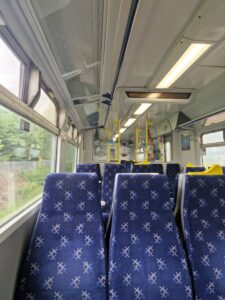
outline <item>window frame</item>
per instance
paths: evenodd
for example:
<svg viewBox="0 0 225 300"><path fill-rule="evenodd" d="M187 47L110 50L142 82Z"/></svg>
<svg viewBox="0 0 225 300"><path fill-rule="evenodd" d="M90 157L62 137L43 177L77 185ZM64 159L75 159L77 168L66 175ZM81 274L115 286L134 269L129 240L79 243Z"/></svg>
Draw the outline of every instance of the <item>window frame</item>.
<svg viewBox="0 0 225 300"><path fill-rule="evenodd" d="M218 129L214 130L201 133L200 137L201 143L201 148L214 147L219 146L217 147L222 146L224 146L225 145L225 128L220 128L222 129ZM223 139L224 141L222 142L215 142L204 144L203 141L203 136L207 134L218 132L221 131L223 132Z"/></svg>
<svg viewBox="0 0 225 300"><path fill-rule="evenodd" d="M7 27L8 26L2 26L4 27L0 29L0 33L1 37L6 45L21 62L23 65L22 76L20 76L20 84L19 82L20 87L19 94L18 98L23 102L27 103L27 94L29 81L29 77L31 62L32 61L28 58L23 50ZM7 89L10 93L12 93L11 91Z"/></svg>
<svg viewBox="0 0 225 300"><path fill-rule="evenodd" d="M51 91L44 82L44 81L41 80L40 89L39 97L32 102L31 107L34 111L43 117L46 121L50 123L54 126L58 128L59 126L59 108L60 110L59 104L57 100L51 96L49 92ZM48 119L47 119L36 111L34 108L38 102L40 98L41 94L41 89L46 93L48 97L53 103L55 107L56 111L56 124L51 123Z"/></svg>

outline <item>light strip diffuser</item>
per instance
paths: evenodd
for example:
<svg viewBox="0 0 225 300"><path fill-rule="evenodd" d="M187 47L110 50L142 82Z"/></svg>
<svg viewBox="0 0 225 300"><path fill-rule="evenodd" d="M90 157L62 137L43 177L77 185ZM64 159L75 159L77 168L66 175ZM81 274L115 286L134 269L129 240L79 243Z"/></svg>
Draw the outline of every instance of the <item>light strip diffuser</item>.
<svg viewBox="0 0 225 300"><path fill-rule="evenodd" d="M166 75L160 82L156 87L156 88L160 89L169 88L186 70L193 64L210 48L211 44L199 43L192 43L177 62Z"/></svg>
<svg viewBox="0 0 225 300"><path fill-rule="evenodd" d="M140 115L144 113L147 109L151 107L152 104L150 103L144 103L140 105L138 109L133 113L136 115Z"/></svg>

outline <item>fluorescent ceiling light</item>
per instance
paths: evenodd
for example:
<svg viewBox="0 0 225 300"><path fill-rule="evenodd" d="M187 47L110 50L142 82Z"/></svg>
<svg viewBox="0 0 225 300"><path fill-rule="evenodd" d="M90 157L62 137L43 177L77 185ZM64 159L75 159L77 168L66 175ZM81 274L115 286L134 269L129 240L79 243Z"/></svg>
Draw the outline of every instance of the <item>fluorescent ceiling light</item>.
<svg viewBox="0 0 225 300"><path fill-rule="evenodd" d="M128 121L123 125L126 127L128 127L133 124L136 120L135 118L132 118L128 119Z"/></svg>
<svg viewBox="0 0 225 300"><path fill-rule="evenodd" d="M120 131L121 135L127 128L121 128Z"/></svg>
<svg viewBox="0 0 225 300"><path fill-rule="evenodd" d="M136 110L134 114L136 115L140 115L144 113L149 107L151 107L152 104L150 103L145 103L141 104L137 110Z"/></svg>
<svg viewBox="0 0 225 300"><path fill-rule="evenodd" d="M192 43L178 61L176 63L156 87L157 88L168 88L195 62L208 50L211 45L212 44L198 43Z"/></svg>

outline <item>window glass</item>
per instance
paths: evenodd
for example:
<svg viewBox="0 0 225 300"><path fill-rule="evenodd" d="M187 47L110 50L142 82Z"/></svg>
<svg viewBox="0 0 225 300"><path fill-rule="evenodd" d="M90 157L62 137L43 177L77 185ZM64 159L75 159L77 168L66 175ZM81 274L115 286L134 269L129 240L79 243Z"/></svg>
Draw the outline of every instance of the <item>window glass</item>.
<svg viewBox="0 0 225 300"><path fill-rule="evenodd" d="M225 146L218 146L216 147L207 147L203 156L202 157L203 161L203 165L206 167L207 167L213 164L218 164L224 166L225 166Z"/></svg>
<svg viewBox="0 0 225 300"><path fill-rule="evenodd" d="M24 67L23 63L19 60L19 59L0 36L0 84L2 85L18 97L20 97L21 85Z"/></svg>
<svg viewBox="0 0 225 300"><path fill-rule="evenodd" d="M22 118L13 112L0 106L0 222L14 213L42 194L43 184L47 175L52 171L54 171L56 142L56 137L44 129Z"/></svg>
<svg viewBox="0 0 225 300"><path fill-rule="evenodd" d="M166 162L171 162L171 144L168 140L165 144L165 154Z"/></svg>
<svg viewBox="0 0 225 300"><path fill-rule="evenodd" d="M224 142L224 135L222 130L220 131L218 131L205 134L202 137L202 143L205 144L215 143Z"/></svg>
<svg viewBox="0 0 225 300"><path fill-rule="evenodd" d="M66 170L64 171L69 172L73 172L75 168L75 161L76 147L73 145L69 143L66 143L66 160L65 158L66 164L65 168Z"/></svg>
<svg viewBox="0 0 225 300"><path fill-rule="evenodd" d="M69 138L70 137L72 140L73 136L73 128L71 125L67 134Z"/></svg>
<svg viewBox="0 0 225 300"><path fill-rule="evenodd" d="M41 91L40 97L37 103L34 108L35 112L36 111L53 124L56 125L57 123L57 112L55 104L53 102L47 94L42 88Z"/></svg>

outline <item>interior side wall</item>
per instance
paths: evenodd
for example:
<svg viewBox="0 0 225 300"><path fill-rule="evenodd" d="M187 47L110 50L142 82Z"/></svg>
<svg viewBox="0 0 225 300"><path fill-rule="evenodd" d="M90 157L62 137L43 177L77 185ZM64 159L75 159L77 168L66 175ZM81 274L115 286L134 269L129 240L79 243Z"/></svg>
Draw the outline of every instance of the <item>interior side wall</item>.
<svg viewBox="0 0 225 300"><path fill-rule="evenodd" d="M12 234L1 243L0 244L0 300L12 300L15 286L16 285L17 277L20 266L21 261L23 257L24 251L30 239L37 217L37 213L35 213Z"/></svg>
<svg viewBox="0 0 225 300"><path fill-rule="evenodd" d="M197 165L201 162L198 161L200 160L199 153L197 153L198 141L198 140L194 132L191 132L190 150L182 150L181 140L181 136L182 132L180 131L174 131L172 140L173 144L172 150L173 152L173 161L176 162L180 163L182 167L188 162L190 162Z"/></svg>

